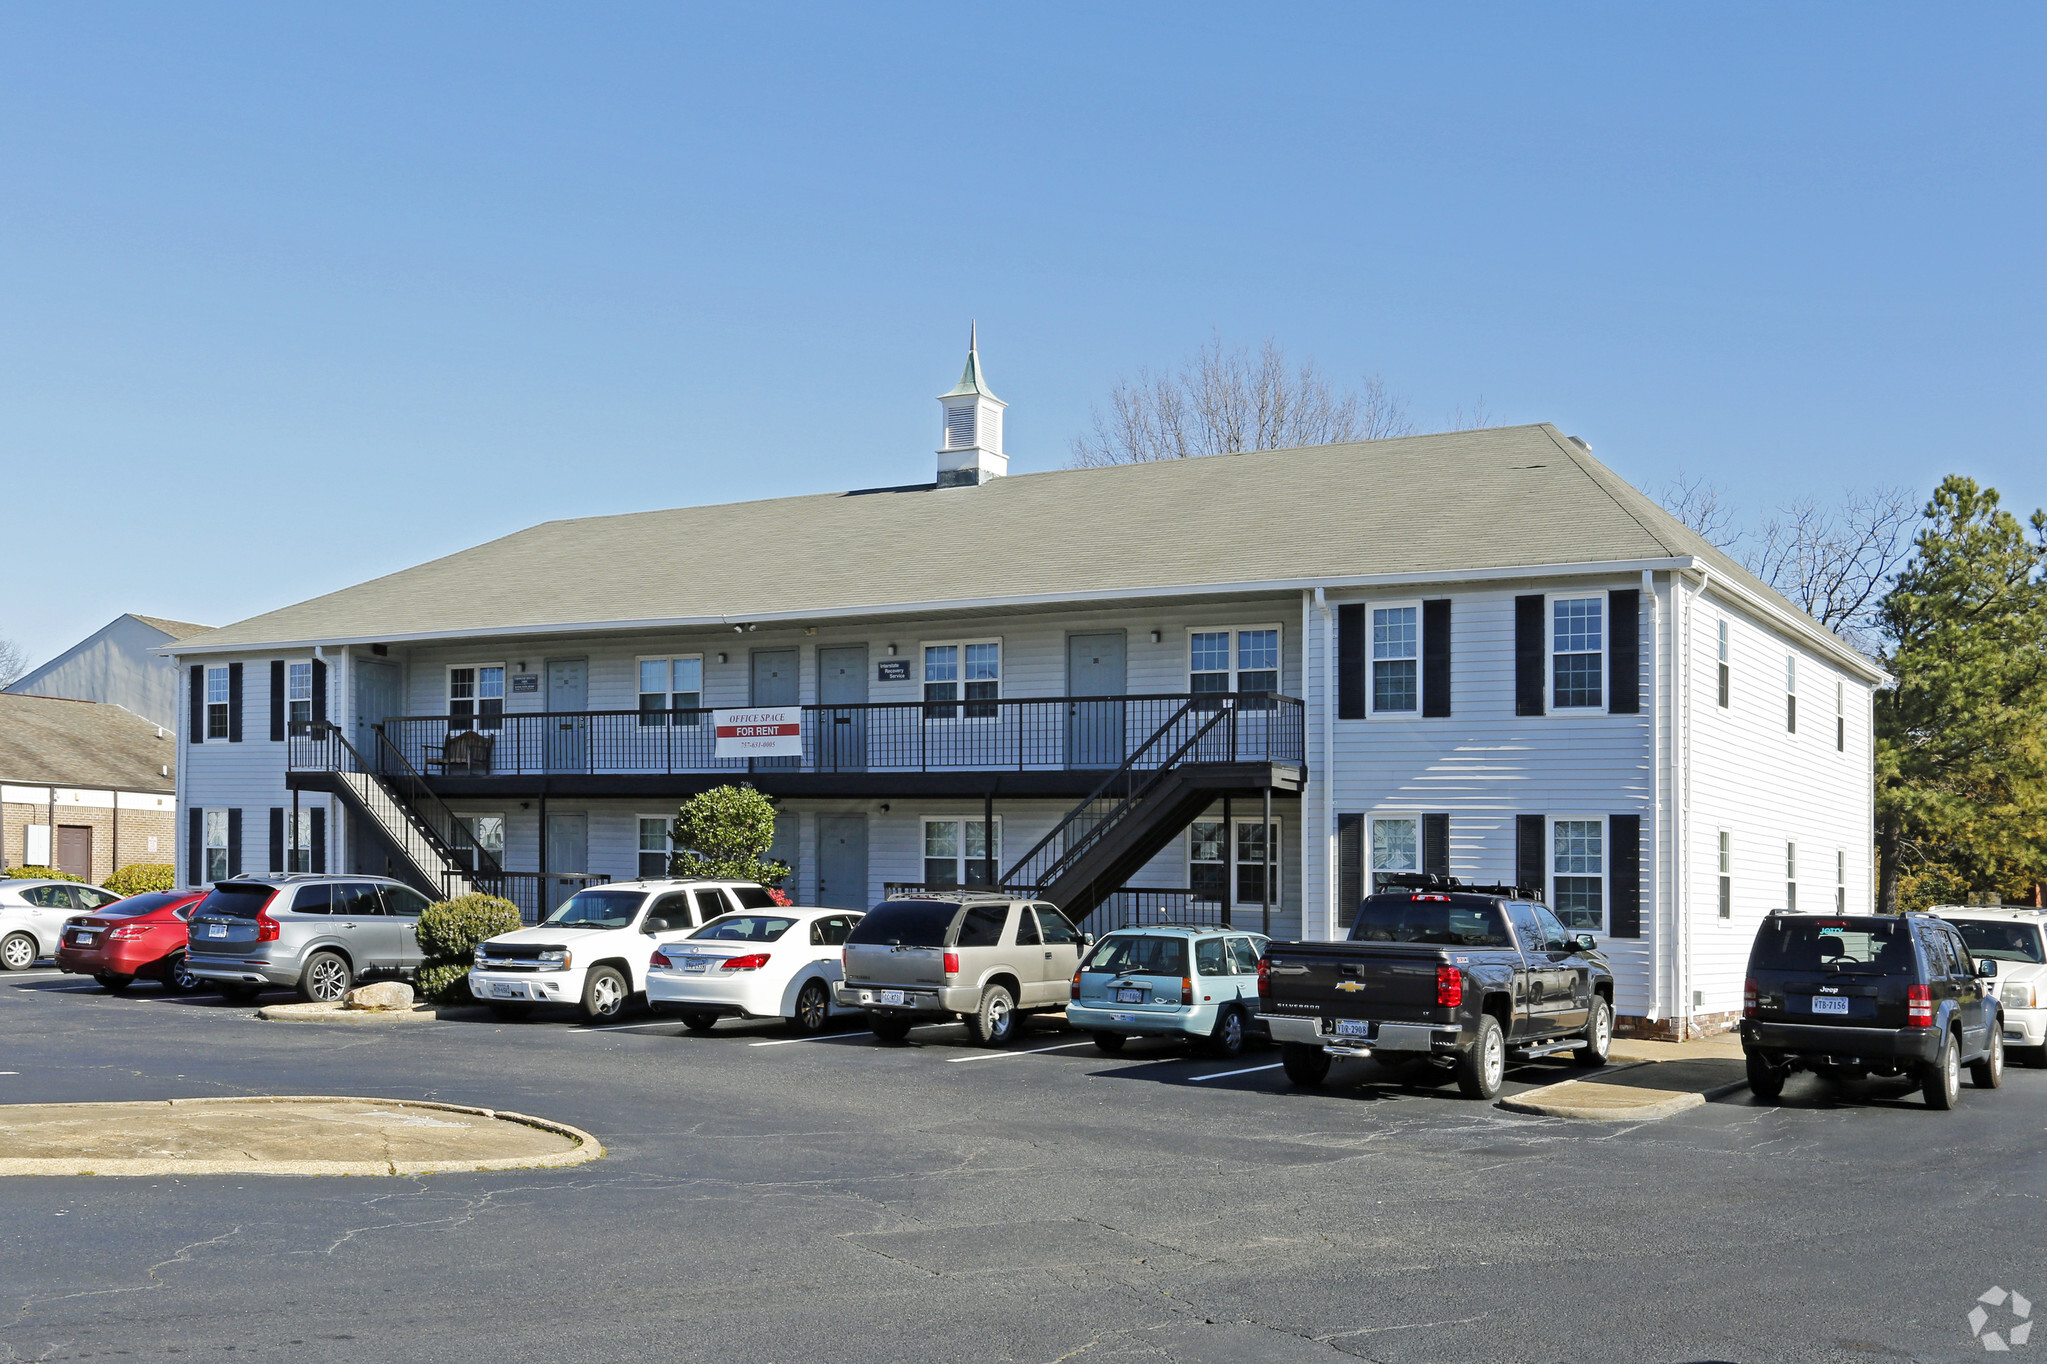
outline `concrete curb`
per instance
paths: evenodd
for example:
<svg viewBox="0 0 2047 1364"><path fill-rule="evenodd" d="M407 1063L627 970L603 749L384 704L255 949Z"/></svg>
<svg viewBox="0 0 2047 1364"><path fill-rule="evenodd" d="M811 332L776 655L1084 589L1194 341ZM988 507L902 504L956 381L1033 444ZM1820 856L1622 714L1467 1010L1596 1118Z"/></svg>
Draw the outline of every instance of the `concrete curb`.
<svg viewBox="0 0 2047 1364"><path fill-rule="evenodd" d="M320 1023L355 1026L437 1021L438 1013L432 1006L419 1005L409 1010L378 1010L350 1009L339 1003L293 1003L268 1005L256 1010L256 1018L266 1021L293 1023Z"/></svg>
<svg viewBox="0 0 2047 1364"><path fill-rule="evenodd" d="M1510 1111L1550 1117L1607 1122L1660 1120L1703 1105L1708 1101L1747 1088L1748 1082L1744 1079L1698 1091L1675 1091L1601 1084L1585 1081L1567 1081L1535 1089L1514 1097L1498 1100L1498 1107Z"/></svg>
<svg viewBox="0 0 2047 1364"><path fill-rule="evenodd" d="M317 1175L402 1176L515 1169L561 1169L593 1161L608 1154L593 1134L568 1124L523 1114L428 1101L328 1095L324 1096L262 1096L193 1098L118 1104L63 1104L18 1106L52 1108L93 1107L153 1108L277 1104L387 1104L480 1117L522 1125L563 1136L577 1143L569 1150L548 1155L449 1160L361 1161L75 1157L53 1158L0 1158L0 1177L19 1175L151 1177L209 1174L306 1176Z"/></svg>

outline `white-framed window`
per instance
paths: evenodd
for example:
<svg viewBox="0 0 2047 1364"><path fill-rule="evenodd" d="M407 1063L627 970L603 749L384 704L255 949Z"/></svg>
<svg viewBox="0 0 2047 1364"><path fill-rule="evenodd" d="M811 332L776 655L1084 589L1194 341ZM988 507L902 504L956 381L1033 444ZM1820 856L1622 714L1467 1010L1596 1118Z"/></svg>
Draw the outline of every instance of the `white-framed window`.
<svg viewBox="0 0 2047 1364"><path fill-rule="evenodd" d="M656 727L668 724L690 727L701 726L701 717L703 660L700 654L643 658L637 659L639 726Z"/></svg>
<svg viewBox="0 0 2047 1364"><path fill-rule="evenodd" d="M1788 733L1796 734L1797 727L1797 655L1787 653L1786 660L1785 685L1786 703L1786 728Z"/></svg>
<svg viewBox="0 0 2047 1364"><path fill-rule="evenodd" d="M454 816L476 845L483 850L502 868L504 861L506 817L503 813L459 813ZM454 850L458 861L470 869L474 860L470 848L462 847Z"/></svg>
<svg viewBox="0 0 2047 1364"><path fill-rule="evenodd" d="M1732 877L1731 832L1723 829L1718 833L1718 914L1721 919L1732 919Z"/></svg>
<svg viewBox="0 0 2047 1364"><path fill-rule="evenodd" d="M1189 691L1196 694L1234 692L1245 693L1269 693L1279 691L1282 630L1276 624L1229 628L1196 628L1189 631Z"/></svg>
<svg viewBox="0 0 2047 1364"><path fill-rule="evenodd" d="M230 732L230 708L231 700L230 669L224 666L208 666L205 671L206 739L227 739Z"/></svg>
<svg viewBox="0 0 2047 1364"><path fill-rule="evenodd" d="M313 664L311 660L286 662L286 698L285 707L288 734L303 734L313 719Z"/></svg>
<svg viewBox="0 0 2047 1364"><path fill-rule="evenodd" d="M1787 842L1785 846L1785 909L1794 911L1797 909L1797 846L1795 842Z"/></svg>
<svg viewBox="0 0 2047 1364"><path fill-rule="evenodd" d="M1190 888L1198 901L1221 904L1229 891L1229 850L1223 822L1216 820L1197 820L1190 826L1188 854Z"/></svg>
<svg viewBox="0 0 2047 1364"><path fill-rule="evenodd" d="M227 879L230 875L229 856L229 812L225 809L206 809L202 815L203 838L204 881L211 882Z"/></svg>
<svg viewBox="0 0 2047 1364"><path fill-rule="evenodd" d="M637 817L637 875L643 879L663 878L671 874L673 847L673 821L670 816L658 814L642 814Z"/></svg>
<svg viewBox="0 0 2047 1364"><path fill-rule="evenodd" d="M1266 859L1269 850L1272 881L1270 903L1277 907L1281 902L1284 881L1281 859L1283 844L1280 838L1280 822L1276 819L1268 826L1260 818L1236 821L1235 839L1236 865L1235 888L1239 906L1263 905L1266 901Z"/></svg>
<svg viewBox="0 0 2047 1364"><path fill-rule="evenodd" d="M1370 893L1377 893L1384 889L1383 877L1390 873L1412 873L1421 871L1420 819L1412 815L1372 816L1370 822Z"/></svg>
<svg viewBox="0 0 2047 1364"><path fill-rule="evenodd" d="M291 811L286 810L285 821L286 846L285 851L286 864L284 870L295 873L312 871L311 852L313 809L301 805L294 819Z"/></svg>
<svg viewBox="0 0 2047 1364"><path fill-rule="evenodd" d="M1001 697L1002 651L1000 639L983 639L923 643L925 719L994 719L999 709L994 703Z"/></svg>
<svg viewBox="0 0 2047 1364"><path fill-rule="evenodd" d="M1598 709L1604 706L1605 639L1604 596L1551 598L1551 709Z"/></svg>
<svg viewBox="0 0 2047 1364"><path fill-rule="evenodd" d="M922 822L924 884L927 889L954 889L966 887L993 887L1000 870L1002 816L995 817L991 840L989 827L984 820L948 817L925 817Z"/></svg>
<svg viewBox="0 0 2047 1364"><path fill-rule="evenodd" d="M1837 849L1836 872L1835 913L1846 914L1846 853L1844 849Z"/></svg>
<svg viewBox="0 0 2047 1364"><path fill-rule="evenodd" d="M1418 602L1371 607L1371 642L1370 713L1416 713L1420 710L1419 675L1421 636L1421 611Z"/></svg>
<svg viewBox="0 0 2047 1364"><path fill-rule="evenodd" d="M448 671L448 712L451 730L471 729L483 730L500 728L504 706L506 669L502 663L449 666Z"/></svg>
<svg viewBox="0 0 2047 1364"><path fill-rule="evenodd" d="M1730 666L1731 660L1730 627L1728 621L1723 618L1718 620L1718 704L1722 709L1730 705L1731 680Z"/></svg>
<svg viewBox="0 0 2047 1364"><path fill-rule="evenodd" d="M1559 920L1571 931L1605 932L1605 896L1606 886L1605 825L1603 817L1584 818L1557 818L1552 821L1552 891L1550 905Z"/></svg>
<svg viewBox="0 0 2047 1364"><path fill-rule="evenodd" d="M1188 852L1190 888L1202 902L1219 903L1233 892L1236 906L1263 906L1265 841L1258 816L1246 818L1232 818L1233 834L1227 832L1220 818L1198 819L1190 826ZM1279 905L1282 882L1280 859L1283 846L1279 838L1280 823L1276 818L1271 825L1274 887L1272 904Z"/></svg>

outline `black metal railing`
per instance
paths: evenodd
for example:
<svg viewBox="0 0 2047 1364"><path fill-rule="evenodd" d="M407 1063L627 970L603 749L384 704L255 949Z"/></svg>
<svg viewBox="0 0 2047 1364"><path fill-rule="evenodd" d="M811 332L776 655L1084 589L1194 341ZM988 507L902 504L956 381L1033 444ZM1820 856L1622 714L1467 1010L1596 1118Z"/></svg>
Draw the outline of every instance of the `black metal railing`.
<svg viewBox="0 0 2047 1364"><path fill-rule="evenodd" d="M1220 900L1188 888L1125 887L1109 895L1083 922L1090 931L1105 932L1121 928L1168 924L1225 927L1232 926L1228 907ZM885 882L885 898L909 898L940 890L980 889L973 887L932 887L925 883ZM1001 893L1036 898L1036 887L1004 886Z"/></svg>
<svg viewBox="0 0 2047 1364"><path fill-rule="evenodd" d="M534 924L575 893L589 886L607 883L611 878L608 874L581 872L533 872L497 870L475 873L449 872L443 876L443 894L451 897L462 880L466 880L477 892L506 899L518 907L523 923Z"/></svg>
<svg viewBox="0 0 2047 1364"><path fill-rule="evenodd" d="M373 730L378 738L374 760L359 752L331 722L294 722L287 736L287 762L290 769L356 773L375 779L411 826L442 860L440 872L445 888L451 877L464 877L474 882L486 876L504 874L495 855L476 841L470 828L450 810L380 727Z"/></svg>
<svg viewBox="0 0 2047 1364"><path fill-rule="evenodd" d="M1269 693L1209 693L803 706L802 755L768 759L718 758L711 709L510 713L479 717L396 717L379 726L406 769L429 776L515 776L561 774L656 775L788 770L818 773L1119 769L1149 747L1169 723L1184 722L1189 732L1214 719L1213 741L1189 761L1304 762L1304 707L1299 699Z"/></svg>

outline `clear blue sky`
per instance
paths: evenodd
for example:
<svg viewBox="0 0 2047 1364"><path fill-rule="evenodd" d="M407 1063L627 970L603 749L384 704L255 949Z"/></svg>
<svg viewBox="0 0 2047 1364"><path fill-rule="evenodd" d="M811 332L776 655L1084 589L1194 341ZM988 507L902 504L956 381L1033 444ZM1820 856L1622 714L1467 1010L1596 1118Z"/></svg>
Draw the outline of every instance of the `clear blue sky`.
<svg viewBox="0 0 2047 1364"><path fill-rule="evenodd" d="M1253 342L1269 335L1341 378L1380 371L1429 425L1481 394L1499 421L1554 420L1643 487L1685 468L1710 474L1750 506L1877 481L1925 488L1950 469L1996 484L2022 511L2047 501L2041 431L2047 28L2040 6L941 6L77 5L0 9L0 459L6 508L0 627L42 659L125 609L220 624L556 517L924 480L973 316L1017 471L1053 468L1119 374L1176 362L1212 333Z"/></svg>

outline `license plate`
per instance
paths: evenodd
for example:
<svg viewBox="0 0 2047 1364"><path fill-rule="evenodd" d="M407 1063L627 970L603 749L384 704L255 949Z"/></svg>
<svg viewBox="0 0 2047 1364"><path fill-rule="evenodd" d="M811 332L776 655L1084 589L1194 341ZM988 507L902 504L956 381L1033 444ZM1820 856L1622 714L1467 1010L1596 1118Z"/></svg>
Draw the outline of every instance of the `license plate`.
<svg viewBox="0 0 2047 1364"><path fill-rule="evenodd" d="M684 973L701 974L707 971L710 959L701 957L684 958L683 965Z"/></svg>
<svg viewBox="0 0 2047 1364"><path fill-rule="evenodd" d="M1334 1029L1336 1035L1345 1036L1368 1037L1371 1030L1370 1023L1364 1020L1344 1019L1336 1019Z"/></svg>
<svg viewBox="0 0 2047 1364"><path fill-rule="evenodd" d="M1137 1004L1145 1002L1145 991L1141 989L1127 988L1119 988L1114 993L1115 1002L1131 1004Z"/></svg>
<svg viewBox="0 0 2047 1364"><path fill-rule="evenodd" d="M1111 1021L1122 1023L1133 1023L1137 1021L1137 1016L1134 1014L1111 1014Z"/></svg>
<svg viewBox="0 0 2047 1364"><path fill-rule="evenodd" d="M74 945L81 946L91 946L95 939L95 934L88 932L79 932L74 937Z"/></svg>
<svg viewBox="0 0 2047 1364"><path fill-rule="evenodd" d="M906 992L899 990L883 990L878 993L877 1002L883 1005L891 1005L900 1006L906 1003Z"/></svg>
<svg viewBox="0 0 2047 1364"><path fill-rule="evenodd" d="M1811 999L1812 1013L1819 1014L1845 1015L1849 1013L1849 1000L1844 997L1816 996Z"/></svg>
<svg viewBox="0 0 2047 1364"><path fill-rule="evenodd" d="M224 938L227 932L226 926L216 924L207 926L207 936L213 938Z"/></svg>
<svg viewBox="0 0 2047 1364"><path fill-rule="evenodd" d="M492 996L498 998L526 998L526 989L523 985L500 983L495 983L492 988Z"/></svg>

